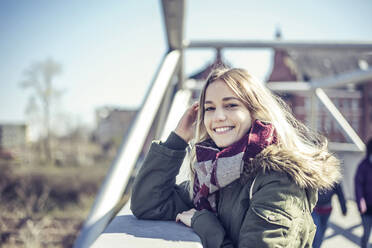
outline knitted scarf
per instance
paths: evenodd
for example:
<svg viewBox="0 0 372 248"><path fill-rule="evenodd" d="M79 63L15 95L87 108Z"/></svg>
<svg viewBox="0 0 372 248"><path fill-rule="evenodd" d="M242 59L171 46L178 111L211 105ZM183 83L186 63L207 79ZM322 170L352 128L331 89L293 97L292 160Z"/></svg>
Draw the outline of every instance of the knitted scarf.
<svg viewBox="0 0 372 248"><path fill-rule="evenodd" d="M249 132L238 141L227 147L220 150L211 139L195 144L196 154L196 161L193 167L195 172L193 192L193 202L196 209L199 210L205 209L216 212L218 199L218 190L240 178L244 168L249 164L243 162L253 158L265 148L270 145L276 143L275 128L270 124L255 120Z"/></svg>

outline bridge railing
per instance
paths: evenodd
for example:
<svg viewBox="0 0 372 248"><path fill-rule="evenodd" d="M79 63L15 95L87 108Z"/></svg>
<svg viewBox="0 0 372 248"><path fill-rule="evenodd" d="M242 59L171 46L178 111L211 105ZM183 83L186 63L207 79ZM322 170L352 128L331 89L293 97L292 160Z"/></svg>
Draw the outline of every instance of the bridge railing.
<svg viewBox="0 0 372 248"><path fill-rule="evenodd" d="M139 111L113 162L107 174L95 200L88 217L85 222L75 243L74 247L79 248L89 247L104 230L109 222L116 215L116 207L123 195L125 189L141 152L146 139L150 131L151 127L155 124L163 125L166 116L163 112L168 111L167 104L171 104L173 95L173 78L177 71L177 67L180 60L180 51L174 50L165 55L160 67Z"/></svg>

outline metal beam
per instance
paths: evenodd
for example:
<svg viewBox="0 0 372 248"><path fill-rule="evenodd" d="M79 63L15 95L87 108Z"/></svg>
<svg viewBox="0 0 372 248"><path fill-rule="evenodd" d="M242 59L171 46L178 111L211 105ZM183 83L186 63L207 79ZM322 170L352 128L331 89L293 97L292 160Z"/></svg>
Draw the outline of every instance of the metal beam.
<svg viewBox="0 0 372 248"><path fill-rule="evenodd" d="M162 3L164 19L165 24L169 50L179 49L183 49L182 43L183 45L184 29L184 23L185 1L183 0L162 0Z"/></svg>
<svg viewBox="0 0 372 248"><path fill-rule="evenodd" d="M341 113L321 88L316 88L315 93L316 95L326 108L332 116L336 119L344 133L348 136L357 147L359 151L363 151L365 150L365 146L363 142L358 135L351 126Z"/></svg>
<svg viewBox="0 0 372 248"><path fill-rule="evenodd" d="M174 85L172 81L169 86L164 95L163 100L159 108L157 119L155 127L155 135L154 139L158 140L160 138L169 113L170 108L171 108L173 97Z"/></svg>
<svg viewBox="0 0 372 248"><path fill-rule="evenodd" d="M190 105L190 100L192 96L192 92L190 90L184 89L185 90L180 89L182 90L178 90L173 99L172 105L170 109L169 110L167 118L165 124L163 125L162 134L160 139L164 142L171 132L171 131L175 130L179 120L180 120L185 111Z"/></svg>
<svg viewBox="0 0 372 248"><path fill-rule="evenodd" d="M336 75L332 77L327 78L314 81L315 82L311 81L311 87L314 88L335 88L345 86L349 84L360 84L372 81L372 69L368 69L370 70L359 70L348 73Z"/></svg>
<svg viewBox="0 0 372 248"><path fill-rule="evenodd" d="M143 146L163 97L176 71L177 66L179 62L180 54L179 50L174 50L166 55L153 83L131 128L128 132L128 136L123 142L114 161L110 168L100 189L94 203L89 215L74 245L75 248L82 248L89 247L104 229L113 216L115 207L121 198Z"/></svg>
<svg viewBox="0 0 372 248"><path fill-rule="evenodd" d="M309 49L313 50L314 49L339 50L343 50L347 49L372 51L372 41L346 41L342 42L338 41L329 41L325 42L313 41L280 41L282 40L274 41L256 40L236 41L232 41L222 40L220 41L193 41L185 42L184 45L185 48L263 48L286 49L299 49L304 50Z"/></svg>
<svg viewBox="0 0 372 248"><path fill-rule="evenodd" d="M310 97L311 101L310 114L310 118L311 128L314 130L318 130L318 114L317 116L318 108L318 100L316 95L314 91L312 91L312 93Z"/></svg>
<svg viewBox="0 0 372 248"><path fill-rule="evenodd" d="M314 80L310 82L300 82L296 81L290 82L269 82L265 85L270 89L277 92L308 92L315 89L320 88L326 89L329 88L335 88L345 86L349 84L361 84L366 83L372 81L372 69L363 71L359 70L330 77L322 79Z"/></svg>
<svg viewBox="0 0 372 248"><path fill-rule="evenodd" d="M275 92L308 92L312 89L311 84L307 82L302 82L295 81L291 82L270 82L266 83L266 87Z"/></svg>
<svg viewBox="0 0 372 248"><path fill-rule="evenodd" d="M360 148L357 145L353 143L345 143L333 142L329 142L328 146L330 150L334 151L338 151L338 152L342 151L355 152L361 152Z"/></svg>

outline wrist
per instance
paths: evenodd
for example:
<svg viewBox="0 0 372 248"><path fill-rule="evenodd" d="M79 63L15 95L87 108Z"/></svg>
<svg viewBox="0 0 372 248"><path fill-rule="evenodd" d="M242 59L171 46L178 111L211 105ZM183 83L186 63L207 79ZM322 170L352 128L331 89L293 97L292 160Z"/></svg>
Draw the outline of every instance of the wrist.
<svg viewBox="0 0 372 248"><path fill-rule="evenodd" d="M174 132L171 132L171 133L168 137L164 144L167 147L174 150L185 150L188 145L188 144L184 139Z"/></svg>
<svg viewBox="0 0 372 248"><path fill-rule="evenodd" d="M188 135L184 132L181 131L176 128L174 131L174 132L179 138L183 139L184 142L188 143L190 141L190 137L187 137L190 135Z"/></svg>

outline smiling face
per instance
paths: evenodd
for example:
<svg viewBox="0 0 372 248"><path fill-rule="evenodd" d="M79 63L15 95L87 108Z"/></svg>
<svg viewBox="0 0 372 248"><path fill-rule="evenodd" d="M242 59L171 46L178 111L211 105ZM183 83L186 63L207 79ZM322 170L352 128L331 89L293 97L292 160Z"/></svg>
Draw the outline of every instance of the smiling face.
<svg viewBox="0 0 372 248"><path fill-rule="evenodd" d="M252 124L252 117L250 112L237 95L229 88L225 82L221 80L217 80L209 85L205 92L204 113L204 125L209 136L216 144L220 148L226 147L241 139L249 130Z"/></svg>

